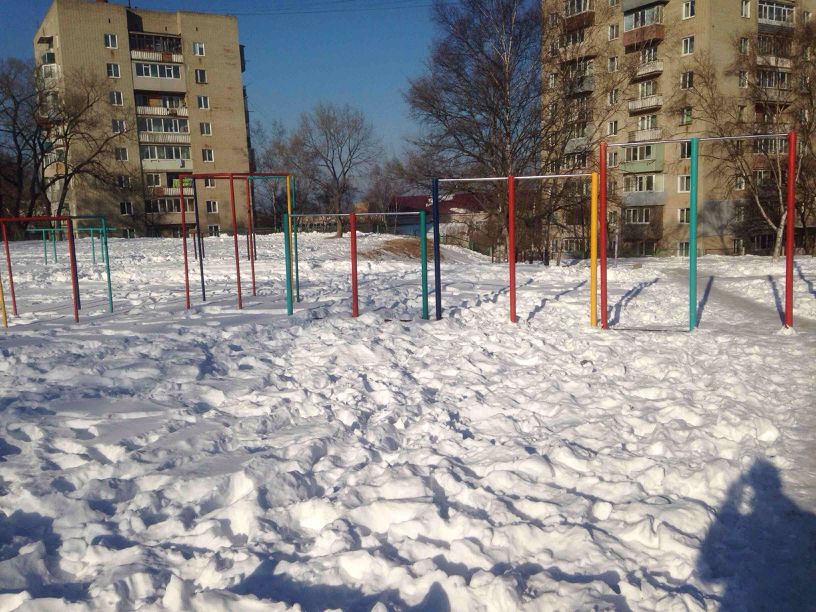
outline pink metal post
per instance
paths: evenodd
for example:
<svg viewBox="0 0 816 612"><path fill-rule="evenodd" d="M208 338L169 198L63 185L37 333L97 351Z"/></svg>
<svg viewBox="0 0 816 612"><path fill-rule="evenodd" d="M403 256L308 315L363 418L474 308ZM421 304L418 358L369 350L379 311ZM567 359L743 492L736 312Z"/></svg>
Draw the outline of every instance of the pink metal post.
<svg viewBox="0 0 816 612"><path fill-rule="evenodd" d="M10 293L12 304L12 312L14 316L18 316L12 270L12 268L6 224L0 223L0 228L2 228L2 237L4 244L9 282Z"/></svg>
<svg viewBox="0 0 816 612"><path fill-rule="evenodd" d="M600 266L600 307L601 325L602 329L608 329L607 294L607 143L601 143L599 154L599 222L599 244Z"/></svg>
<svg viewBox="0 0 816 612"><path fill-rule="evenodd" d="M238 298L238 308L243 309L240 273L240 259L237 232L237 226L234 191L234 175L230 174L229 178L230 190L230 198L232 221L233 230L234 252L236 272L236 278Z"/></svg>
<svg viewBox="0 0 816 612"><path fill-rule="evenodd" d="M247 176L246 183L246 195L247 217L247 222L248 226L247 230L248 250L248 254L251 268L252 290L252 295L256 297L256 287L255 266L253 238L253 225L251 199L250 179Z"/></svg>
<svg viewBox="0 0 816 612"><path fill-rule="evenodd" d="M357 246L356 223L356 215L353 211L349 216L350 226L350 238L351 260L352 290L352 316L357 317L359 313L358 308L358 289L357 266Z"/></svg>
<svg viewBox="0 0 816 612"><path fill-rule="evenodd" d="M185 292L186 308L188 311L191 307L189 281L188 250L187 243L186 218L185 214L186 204L184 194L184 177L182 174L179 178L180 196L181 204L180 208L181 212L182 237L183 247L184 269Z"/></svg>
<svg viewBox="0 0 816 612"><path fill-rule="evenodd" d="M511 175L507 178L508 188L508 244L507 249L509 272L510 322L517 322L516 309L516 276L515 265L516 261L515 240L515 177Z"/></svg>
<svg viewBox="0 0 816 612"><path fill-rule="evenodd" d="M793 273L795 220L796 161L797 133L792 131L787 136L788 144L787 195L786 238L785 252L786 262L785 307L785 328L793 328Z"/></svg>

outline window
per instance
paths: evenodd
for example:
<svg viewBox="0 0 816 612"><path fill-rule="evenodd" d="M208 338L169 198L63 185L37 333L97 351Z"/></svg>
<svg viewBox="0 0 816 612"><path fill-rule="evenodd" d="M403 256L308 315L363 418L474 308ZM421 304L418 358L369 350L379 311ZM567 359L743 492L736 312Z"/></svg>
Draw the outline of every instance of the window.
<svg viewBox="0 0 816 612"><path fill-rule="evenodd" d="M612 120L614 121L609 121L607 125L607 135L613 136L618 134L618 121L616 120Z"/></svg>
<svg viewBox="0 0 816 612"><path fill-rule="evenodd" d="M759 85L764 88L781 89L789 89L790 77L790 73L777 70L760 70L758 75Z"/></svg>
<svg viewBox="0 0 816 612"><path fill-rule="evenodd" d="M617 24L612 24L608 26L608 39L611 41L619 38L619 24L615 23Z"/></svg>
<svg viewBox="0 0 816 612"><path fill-rule="evenodd" d="M120 78L120 68L119 64L113 63L107 63L107 74L108 78Z"/></svg>
<svg viewBox="0 0 816 612"><path fill-rule="evenodd" d="M683 242L677 242L677 256L684 257L688 257L690 252L688 240Z"/></svg>
<svg viewBox="0 0 816 612"><path fill-rule="evenodd" d="M126 239L130 239L135 238L135 229L131 228L124 228L120 231L122 231L122 237Z"/></svg>
<svg viewBox="0 0 816 612"><path fill-rule="evenodd" d="M695 0L688 0L683 2L683 19L688 19L695 16L696 9L695 4Z"/></svg>
<svg viewBox="0 0 816 612"><path fill-rule="evenodd" d="M652 80L644 81L639 84L639 98L642 99L647 97L652 96L657 94L657 80Z"/></svg>
<svg viewBox="0 0 816 612"><path fill-rule="evenodd" d="M204 187L207 188L215 188L216 186L216 179L214 178L205 178L204 181Z"/></svg>
<svg viewBox="0 0 816 612"><path fill-rule="evenodd" d="M745 37L741 37L739 44L739 50L740 54L745 55L749 54L750 44L749 39Z"/></svg>
<svg viewBox="0 0 816 612"><path fill-rule="evenodd" d="M208 230L208 235L211 237L218 237L220 234L220 226L218 225L209 225L207 226Z"/></svg>
<svg viewBox="0 0 816 612"><path fill-rule="evenodd" d="M630 175L624 177L624 192L630 193L647 192L664 192L664 176L661 174L649 174L647 175Z"/></svg>
<svg viewBox="0 0 816 612"><path fill-rule="evenodd" d="M128 149L125 147L116 147L115 150L115 159L118 161L128 161Z"/></svg>
<svg viewBox="0 0 816 612"><path fill-rule="evenodd" d="M207 122L201 122L200 125L200 134L203 135L208 135L206 136L212 135L212 132L211 123Z"/></svg>
<svg viewBox="0 0 816 612"><path fill-rule="evenodd" d="M193 42L192 49L193 47L193 54L196 56L205 56L205 47L204 43L200 42Z"/></svg>
<svg viewBox="0 0 816 612"><path fill-rule="evenodd" d="M740 13L741 17L746 18L750 18L750 10L751 0L741 0Z"/></svg>
<svg viewBox="0 0 816 612"><path fill-rule="evenodd" d="M640 51L640 64L647 64L657 59L657 47L655 43L650 43L643 47Z"/></svg>
<svg viewBox="0 0 816 612"><path fill-rule="evenodd" d="M206 70L202 69L195 69L195 79L196 83L201 84L206 84L207 82Z"/></svg>
<svg viewBox="0 0 816 612"><path fill-rule="evenodd" d="M122 92L118 91L111 91L109 95L109 100L111 105L118 106L123 106L123 97Z"/></svg>
<svg viewBox="0 0 816 612"><path fill-rule="evenodd" d="M609 0L608 3L610 7L618 6L619 4L619 0Z"/></svg>
<svg viewBox="0 0 816 612"><path fill-rule="evenodd" d="M651 220L651 209L647 207L632 207L624 209L624 223L629 224L648 224Z"/></svg>
<svg viewBox="0 0 816 612"><path fill-rule="evenodd" d="M141 63L135 65L136 77L171 79L179 79L181 78L179 65L171 64Z"/></svg>
<svg viewBox="0 0 816 612"><path fill-rule="evenodd" d="M112 130L114 134L119 134L125 132L126 126L125 120L119 119L112 119Z"/></svg>
<svg viewBox="0 0 816 612"><path fill-rule="evenodd" d="M748 80L747 71L739 71L738 82L739 87L742 88L747 88L748 86Z"/></svg>
<svg viewBox="0 0 816 612"><path fill-rule="evenodd" d="M637 9L624 15L624 31L628 32L635 29L655 24L663 23L663 5L654 5L649 7Z"/></svg>
<svg viewBox="0 0 816 612"><path fill-rule="evenodd" d="M692 107L684 107L681 111L681 125L688 125L692 123L693 117L693 111Z"/></svg>
<svg viewBox="0 0 816 612"><path fill-rule="evenodd" d="M208 109L210 108L208 96L198 96L197 98L198 108L201 109Z"/></svg>
<svg viewBox="0 0 816 612"><path fill-rule="evenodd" d="M744 243L743 239L733 239L733 254L738 255L744 255Z"/></svg>
<svg viewBox="0 0 816 612"><path fill-rule="evenodd" d="M640 130L657 129L657 114L651 114L649 115L643 115L638 118L638 129Z"/></svg>
<svg viewBox="0 0 816 612"><path fill-rule="evenodd" d="M617 167L619 162L619 152L614 149L607 151L607 166L611 168L613 167Z"/></svg>
<svg viewBox="0 0 816 612"><path fill-rule="evenodd" d="M745 189L746 182L744 176L738 176L736 177L735 178L734 185L734 189L738 191L741 191Z"/></svg>
<svg viewBox="0 0 816 612"><path fill-rule="evenodd" d="M651 160L655 159L655 149L653 145L641 145L639 146L625 147L625 156L626 162L634 162Z"/></svg>
<svg viewBox="0 0 816 612"><path fill-rule="evenodd" d="M175 133L189 133L189 121L186 119L155 117L139 117L137 121L139 131L152 132Z"/></svg>
<svg viewBox="0 0 816 612"><path fill-rule="evenodd" d="M217 214L218 212L218 202L216 201L209 200L207 201L206 202L206 209L207 213L212 214Z"/></svg>
<svg viewBox="0 0 816 612"><path fill-rule="evenodd" d="M678 193L689 193L691 186L691 179L690 175L682 175L678 177Z"/></svg>
<svg viewBox="0 0 816 612"><path fill-rule="evenodd" d="M759 0L758 7L758 20L770 23L774 25L793 24L794 20L794 12L795 10L793 6L765 0Z"/></svg>
<svg viewBox="0 0 816 612"><path fill-rule="evenodd" d="M134 215L134 210L132 202L128 201L123 201L125 202L120 202L120 211L121 215Z"/></svg>
<svg viewBox="0 0 816 612"><path fill-rule="evenodd" d="M612 73L617 71L618 69L618 58L617 56L613 56L608 58L608 72Z"/></svg>
<svg viewBox="0 0 816 612"><path fill-rule="evenodd" d="M754 172L756 185L759 187L768 186L771 182L771 174L770 170L764 169L762 170L757 170Z"/></svg>
<svg viewBox="0 0 816 612"><path fill-rule="evenodd" d="M142 160L190 160L190 146L161 145L140 145L140 156Z"/></svg>
<svg viewBox="0 0 816 612"><path fill-rule="evenodd" d="M611 105L617 104L619 100L619 90L616 88L608 92L608 104Z"/></svg>
<svg viewBox="0 0 816 612"><path fill-rule="evenodd" d="M687 71L681 74L681 89L689 89L693 88L694 80L694 75L693 71Z"/></svg>
<svg viewBox="0 0 816 612"><path fill-rule="evenodd" d="M680 159L690 159L691 155L691 141L684 141L680 143Z"/></svg>
<svg viewBox="0 0 816 612"><path fill-rule="evenodd" d="M104 44L105 48L112 49L118 48L117 34L105 33L104 36Z"/></svg>
<svg viewBox="0 0 816 612"><path fill-rule="evenodd" d="M682 208L678 210L678 220L679 224L690 224L690 208Z"/></svg>
<svg viewBox="0 0 816 612"><path fill-rule="evenodd" d="M161 174L155 173L147 173L145 175L146 185L149 187L161 187Z"/></svg>
<svg viewBox="0 0 816 612"><path fill-rule="evenodd" d="M693 36L689 37L682 38L682 55L689 55L693 54L694 50L694 37Z"/></svg>
<svg viewBox="0 0 816 612"><path fill-rule="evenodd" d="M125 175L120 175L116 177L116 186L121 189L130 189L131 185L130 177Z"/></svg>
<svg viewBox="0 0 816 612"><path fill-rule="evenodd" d="M214 162L214 151L211 149L203 149L202 152L202 161L210 163Z"/></svg>

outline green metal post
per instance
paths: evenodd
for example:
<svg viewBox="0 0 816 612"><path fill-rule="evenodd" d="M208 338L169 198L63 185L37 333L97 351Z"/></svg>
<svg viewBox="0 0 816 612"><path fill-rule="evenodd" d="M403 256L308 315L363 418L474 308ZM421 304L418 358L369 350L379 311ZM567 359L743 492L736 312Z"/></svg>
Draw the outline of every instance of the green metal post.
<svg viewBox="0 0 816 612"><path fill-rule="evenodd" d="M94 230L90 228L91 251L92 249L92 261L94 265L96 265L95 248L94 234Z"/></svg>
<svg viewBox="0 0 816 612"><path fill-rule="evenodd" d="M100 239L102 247L102 252L106 268L107 286L109 307L109 311L113 313L113 305L110 268L110 261L108 249L108 230L105 218L101 217L101 222Z"/></svg>
<svg viewBox="0 0 816 612"><path fill-rule="evenodd" d="M287 315L293 315L292 287L291 281L292 273L292 266L290 248L290 244L289 215L285 212L283 216L284 234L285 271L286 277L286 293Z"/></svg>
<svg viewBox="0 0 816 612"><path fill-rule="evenodd" d="M293 226L294 271L295 277L295 293L296 301L300 303L301 299L299 289L299 269L298 246L298 231L297 226L298 220L296 216ZM292 212L296 214L296 189L294 175L291 179L291 190Z"/></svg>
<svg viewBox="0 0 816 612"><path fill-rule="evenodd" d="M44 264L48 264L47 246L46 231L42 229L41 234L43 249L44 260Z"/></svg>
<svg viewBox="0 0 816 612"><path fill-rule="evenodd" d="M52 245L53 257L54 262L57 263L57 253L56 236L56 232L57 232L56 228L52 228L50 232L51 236Z"/></svg>
<svg viewBox="0 0 816 612"><path fill-rule="evenodd" d="M419 214L420 248L421 272L422 304L422 319L429 320L428 291L427 255L426 212L422 210Z"/></svg>
<svg viewBox="0 0 816 612"><path fill-rule="evenodd" d="M691 138L690 181L689 206L690 210L689 225L689 330L693 331L697 325L697 220L698 198L698 183L699 179L698 166L699 138Z"/></svg>

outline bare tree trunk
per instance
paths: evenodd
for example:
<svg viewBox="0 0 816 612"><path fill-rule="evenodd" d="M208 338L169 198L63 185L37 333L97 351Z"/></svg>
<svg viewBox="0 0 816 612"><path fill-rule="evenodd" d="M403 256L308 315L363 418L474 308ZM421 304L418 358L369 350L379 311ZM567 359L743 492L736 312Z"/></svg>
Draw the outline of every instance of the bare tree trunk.
<svg viewBox="0 0 816 612"><path fill-rule="evenodd" d="M785 211L782 216L780 223L775 229L775 239L772 254L772 261L776 262L781 256L783 240L787 214Z"/></svg>

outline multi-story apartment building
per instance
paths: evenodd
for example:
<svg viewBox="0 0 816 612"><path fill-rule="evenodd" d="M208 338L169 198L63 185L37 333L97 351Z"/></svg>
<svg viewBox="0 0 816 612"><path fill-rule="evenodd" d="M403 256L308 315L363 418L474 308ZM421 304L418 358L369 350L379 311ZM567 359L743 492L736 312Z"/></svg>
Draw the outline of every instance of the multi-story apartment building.
<svg viewBox="0 0 816 612"><path fill-rule="evenodd" d="M586 163L591 164L599 142L632 144L608 149L609 191L616 204L611 211L612 245L626 255L688 255L689 231L690 144L685 138L744 133L778 133L793 129L794 62L791 43L795 27L810 20L816 8L816 0L567 0L559 8L550 0L541 0L545 8L544 27L561 24L563 47L572 47L572 54L555 56L583 67L583 72L594 77L588 89L596 89L592 98L583 88L574 88L572 107L592 105L594 125L582 127L582 135L591 134ZM757 223L752 233L746 233L746 215L753 214L745 183L769 177L768 158L783 162L788 152L783 139L743 142L745 149L707 143L701 148L698 247L701 253L766 252L772 239L770 228ZM757 152L743 169L732 159L745 150ZM545 77L554 70L543 52ZM566 145L571 154L576 149L574 141ZM560 21L551 17L556 9L560 11ZM660 143L666 139L684 142Z"/></svg>
<svg viewBox="0 0 816 612"><path fill-rule="evenodd" d="M92 90L103 99L89 140L100 141L117 134L97 157L105 179L85 174L76 177L68 193L66 213L104 215L109 225L121 229L121 235L179 235L181 219L179 173L249 172L251 157L245 91L241 83L244 69L243 47L239 45L236 17L185 11L171 12L138 9L101 0L54 0L32 40L40 78L51 84L56 95L69 97ZM198 180L196 184L202 230L212 235L231 228L230 191L227 179ZM239 181L234 185L238 223L242 230L246 223L245 182ZM53 155L60 155L70 163L74 151L60 151L59 126L48 126L55 132ZM186 212L193 212L192 187L185 182ZM195 223L188 214L187 223Z"/></svg>

